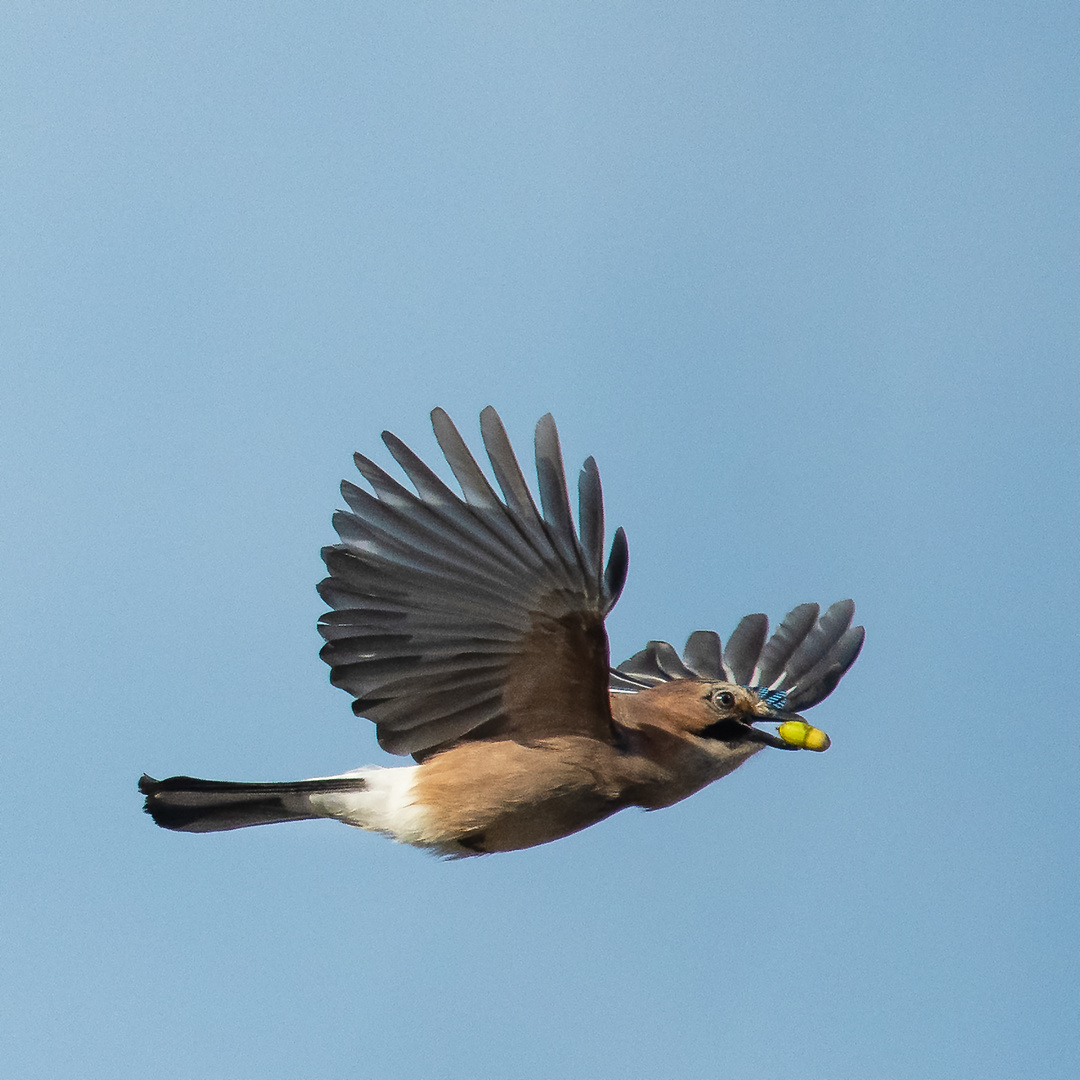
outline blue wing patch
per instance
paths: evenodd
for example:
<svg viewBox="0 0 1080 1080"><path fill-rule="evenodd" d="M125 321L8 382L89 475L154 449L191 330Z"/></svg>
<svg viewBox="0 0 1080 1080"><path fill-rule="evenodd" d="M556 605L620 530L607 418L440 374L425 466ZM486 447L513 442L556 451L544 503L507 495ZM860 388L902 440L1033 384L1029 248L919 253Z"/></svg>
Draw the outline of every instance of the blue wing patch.
<svg viewBox="0 0 1080 1080"><path fill-rule="evenodd" d="M760 699L771 708L780 711L786 710L787 706L787 695L783 690L775 689L770 689L765 686L755 686L753 687L746 687L757 693Z"/></svg>

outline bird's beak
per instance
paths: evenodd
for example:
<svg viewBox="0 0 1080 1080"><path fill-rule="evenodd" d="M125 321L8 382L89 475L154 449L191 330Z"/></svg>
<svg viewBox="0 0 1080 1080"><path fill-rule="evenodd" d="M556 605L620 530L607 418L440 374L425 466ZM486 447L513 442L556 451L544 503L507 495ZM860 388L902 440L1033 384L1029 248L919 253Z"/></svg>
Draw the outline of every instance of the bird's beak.
<svg viewBox="0 0 1080 1080"><path fill-rule="evenodd" d="M762 717L754 722L769 721L778 722L776 736L752 727L749 738L780 749L796 750L801 749L822 752L828 749L831 744L829 736L822 730L811 725L801 715L773 710L769 716Z"/></svg>

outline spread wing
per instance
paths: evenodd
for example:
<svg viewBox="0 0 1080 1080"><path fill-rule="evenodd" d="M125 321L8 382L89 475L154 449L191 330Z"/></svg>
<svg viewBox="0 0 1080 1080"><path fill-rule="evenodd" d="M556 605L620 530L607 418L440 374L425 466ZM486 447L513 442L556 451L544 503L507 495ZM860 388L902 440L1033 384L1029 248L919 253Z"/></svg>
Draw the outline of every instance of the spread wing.
<svg viewBox="0 0 1080 1080"><path fill-rule="evenodd" d="M611 719L608 701L608 644L603 620L620 595L627 569L627 547L623 530L616 531L605 570L602 494L596 463L589 457L579 476L578 531L574 528L556 425L549 414L536 424L535 449L541 511L537 510L498 414L490 406L481 413L482 440L503 498L497 496L446 413L437 408L431 415L436 438L465 498L459 497L395 436L384 431L383 440L416 491L410 491L361 454L354 462L374 494L344 481L341 493L352 511L333 516L340 543L322 550L330 575L319 584L319 593L332 609L319 620L325 643L320 655L331 666L331 682L354 695L353 711L376 722L380 745L390 752L422 758L460 739L500 735L527 740L566 732L610 739Z"/></svg>
<svg viewBox="0 0 1080 1080"><path fill-rule="evenodd" d="M835 603L822 615L818 604L803 604L790 611L770 638L767 617L761 613L743 617L724 648L717 633L699 630L689 637L681 659L668 642L654 641L611 673L611 689L634 692L673 679L699 679L723 681L784 692L783 708L793 711L809 709L829 695L860 654L865 634L863 626L851 626L855 607L851 599Z"/></svg>

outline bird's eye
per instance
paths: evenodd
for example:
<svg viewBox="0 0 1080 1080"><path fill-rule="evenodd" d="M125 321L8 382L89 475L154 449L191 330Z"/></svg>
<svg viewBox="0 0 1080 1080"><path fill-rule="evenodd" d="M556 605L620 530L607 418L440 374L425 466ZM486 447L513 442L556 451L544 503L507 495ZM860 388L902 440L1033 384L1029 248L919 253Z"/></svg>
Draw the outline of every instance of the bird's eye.
<svg viewBox="0 0 1080 1080"><path fill-rule="evenodd" d="M729 691L718 691L715 695L714 699L717 704L727 708L734 706L735 702L735 697L733 693Z"/></svg>

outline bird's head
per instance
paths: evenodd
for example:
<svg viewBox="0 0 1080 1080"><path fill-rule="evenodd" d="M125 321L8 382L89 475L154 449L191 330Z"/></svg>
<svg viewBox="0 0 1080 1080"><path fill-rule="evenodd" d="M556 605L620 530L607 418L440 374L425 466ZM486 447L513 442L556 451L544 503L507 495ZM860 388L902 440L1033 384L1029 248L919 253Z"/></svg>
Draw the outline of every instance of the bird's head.
<svg viewBox="0 0 1080 1080"><path fill-rule="evenodd" d="M668 642L654 641L610 673L612 699L642 697L641 709L658 708L667 714L668 724L690 736L715 759L746 758L766 745L784 749L827 750L831 742L824 732L806 722L796 710L812 708L830 694L858 656L865 636L862 626L850 626L855 609L851 601L839 601L822 614L817 604L802 604L788 614L770 638L765 615L746 615L724 646L716 633L701 630L690 635L681 658ZM775 735L756 726L762 722L777 724ZM639 710L622 705L618 710L629 715Z"/></svg>
<svg viewBox="0 0 1080 1080"><path fill-rule="evenodd" d="M681 783L672 784L662 805L667 805L738 768L744 762L767 746L788 750L799 749L826 750L829 745L828 736L786 707L787 703L782 694L763 687L751 687L728 681L697 679L676 679L634 692L619 692L611 694L615 720L650 744L649 757L668 765ZM762 725L777 725L776 733L762 729Z"/></svg>
<svg viewBox="0 0 1080 1080"><path fill-rule="evenodd" d="M750 687L728 682L698 683L697 690L700 703L692 712L701 722L697 730L690 730L697 737L735 745L746 743L764 744L782 749L806 749L820 752L828 749L830 742L827 733L808 724L803 717L787 709L785 692L764 687ZM774 723L778 725L776 735L755 726L760 723Z"/></svg>
<svg viewBox="0 0 1080 1080"><path fill-rule="evenodd" d="M825 732L811 725L801 716L788 708L784 692L760 687L750 687L726 681L702 680L672 680L639 692L615 695L618 717L633 726L658 723L669 730L690 737L713 758L727 759L730 755L743 760L766 745L787 750L806 749L820 752L829 748L830 741ZM776 733L760 729L759 724L777 724Z"/></svg>

